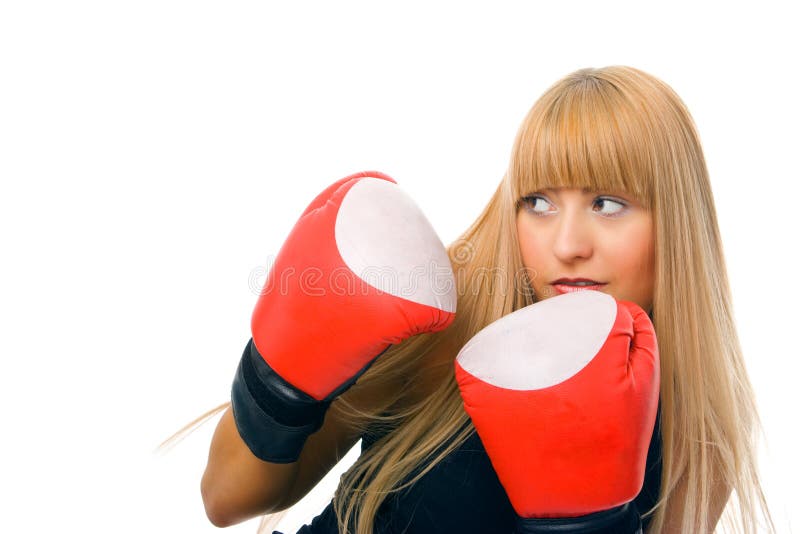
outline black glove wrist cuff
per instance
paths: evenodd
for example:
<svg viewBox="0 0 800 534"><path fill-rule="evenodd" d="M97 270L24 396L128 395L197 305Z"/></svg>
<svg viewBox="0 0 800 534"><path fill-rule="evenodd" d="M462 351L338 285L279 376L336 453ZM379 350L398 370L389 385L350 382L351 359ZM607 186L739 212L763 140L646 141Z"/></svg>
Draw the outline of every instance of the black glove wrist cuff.
<svg viewBox="0 0 800 534"><path fill-rule="evenodd" d="M641 534L642 529L641 521L635 504L631 502L615 508L577 517L557 518L517 518L515 534L562 534L569 533L592 534Z"/></svg>
<svg viewBox="0 0 800 534"><path fill-rule="evenodd" d="M234 419L240 435L253 454L260 459L275 463L291 463L297 461L307 438L321 427L330 401L319 401L294 387L272 370L257 350L251 338L246 346L235 375L231 392L231 402Z"/></svg>

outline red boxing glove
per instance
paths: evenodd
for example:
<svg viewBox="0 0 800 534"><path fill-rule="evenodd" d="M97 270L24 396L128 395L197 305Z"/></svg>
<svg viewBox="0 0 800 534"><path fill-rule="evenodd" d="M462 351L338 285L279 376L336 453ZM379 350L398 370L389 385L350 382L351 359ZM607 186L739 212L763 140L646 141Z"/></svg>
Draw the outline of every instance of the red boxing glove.
<svg viewBox="0 0 800 534"><path fill-rule="evenodd" d="M319 428L331 400L351 386L383 351L413 335L445 329L454 320L456 291L448 254L426 217L389 176L373 171L351 175L334 183L317 196L304 211L276 257L251 318L252 338L245 350L232 389L232 405L239 434L258 458L275 462L295 462L308 435Z"/></svg>
<svg viewBox="0 0 800 534"><path fill-rule="evenodd" d="M455 361L455 371L465 407L519 518L517 532L634 532L639 518L631 502L642 488L648 447L655 422L658 404L660 372L657 342L653 326L645 311L632 302L618 301L603 292L587 290L552 297L511 313L484 328L463 347Z"/></svg>

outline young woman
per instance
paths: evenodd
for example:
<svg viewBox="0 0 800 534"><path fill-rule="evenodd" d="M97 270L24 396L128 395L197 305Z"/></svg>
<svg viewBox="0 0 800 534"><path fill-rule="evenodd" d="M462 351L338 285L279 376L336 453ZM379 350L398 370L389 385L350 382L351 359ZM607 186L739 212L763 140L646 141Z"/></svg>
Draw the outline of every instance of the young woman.
<svg viewBox="0 0 800 534"><path fill-rule="evenodd" d="M416 335L388 348L351 387L333 401L320 429L308 437L297 462L273 463L256 458L241 440L230 407L224 412L213 439L202 488L208 516L219 527L288 508L302 498L361 437L362 454L342 478L331 505L303 531L368 533L398 531L504 532L513 529L513 513L465 410L452 368L460 348L481 329L513 311L568 290L564 278L593 280L597 290L637 304L648 312L657 333L661 370L659 414L650 444L644 487L636 501L647 533L712 532L728 504L725 520L736 530L774 529L758 479L755 445L759 422L733 319L730 294L712 193L701 147L691 116L678 96L665 83L637 69L619 66L575 71L556 83L535 103L518 130L507 172L479 218L447 249L457 287L457 315L447 329Z"/></svg>

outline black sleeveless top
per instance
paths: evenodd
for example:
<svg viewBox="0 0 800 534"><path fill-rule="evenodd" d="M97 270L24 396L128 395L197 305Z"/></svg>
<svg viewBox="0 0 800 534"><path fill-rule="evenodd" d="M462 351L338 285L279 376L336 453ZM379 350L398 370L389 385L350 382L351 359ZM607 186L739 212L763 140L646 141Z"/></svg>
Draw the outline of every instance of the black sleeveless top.
<svg viewBox="0 0 800 534"><path fill-rule="evenodd" d="M516 515L494 470L477 432L473 432L463 444L440 462L415 484L402 492L391 494L382 505L375 519L375 533L386 534L459 533L463 534L510 533L514 530ZM647 455L645 478L642 489L634 501L641 516L650 510L659 497L662 461L661 457L660 404ZM332 502L308 525L304 525L297 534L326 534L339 533ZM362 452L371 446L381 436L369 434L362 436ZM644 533L650 522L649 516L642 519Z"/></svg>

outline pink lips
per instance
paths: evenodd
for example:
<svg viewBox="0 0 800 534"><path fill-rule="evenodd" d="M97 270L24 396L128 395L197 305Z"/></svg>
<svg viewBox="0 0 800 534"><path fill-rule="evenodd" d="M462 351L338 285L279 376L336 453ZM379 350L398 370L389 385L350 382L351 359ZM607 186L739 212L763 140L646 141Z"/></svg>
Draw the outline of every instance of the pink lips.
<svg viewBox="0 0 800 534"><path fill-rule="evenodd" d="M586 290L598 290L606 284L602 284L583 286L575 286L563 284L554 283L553 286L558 293L562 294Z"/></svg>
<svg viewBox="0 0 800 534"><path fill-rule="evenodd" d="M583 278L568 278L560 278L552 282L551 284L559 294L568 293L585 290L596 290L607 284L603 283L600 283L594 280ZM593 284L581 286L569 285L580 282L593 282Z"/></svg>

